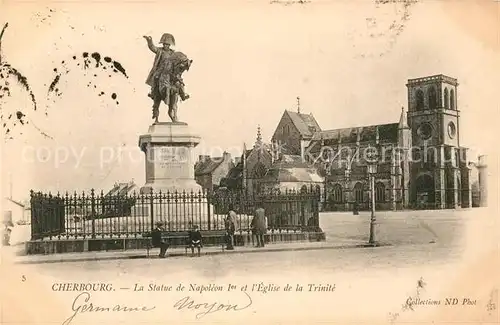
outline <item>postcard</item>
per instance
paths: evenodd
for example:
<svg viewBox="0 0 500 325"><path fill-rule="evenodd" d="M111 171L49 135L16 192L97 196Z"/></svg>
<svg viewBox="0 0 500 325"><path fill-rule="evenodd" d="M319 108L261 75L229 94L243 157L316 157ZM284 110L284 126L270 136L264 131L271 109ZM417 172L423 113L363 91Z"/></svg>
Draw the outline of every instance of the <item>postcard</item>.
<svg viewBox="0 0 500 325"><path fill-rule="evenodd" d="M2 215L2 324L361 324L499 323L499 316L498 127L500 68L498 1L393 0L115 1L34 1L6 0L0 6L0 120L4 137L1 145Z"/></svg>

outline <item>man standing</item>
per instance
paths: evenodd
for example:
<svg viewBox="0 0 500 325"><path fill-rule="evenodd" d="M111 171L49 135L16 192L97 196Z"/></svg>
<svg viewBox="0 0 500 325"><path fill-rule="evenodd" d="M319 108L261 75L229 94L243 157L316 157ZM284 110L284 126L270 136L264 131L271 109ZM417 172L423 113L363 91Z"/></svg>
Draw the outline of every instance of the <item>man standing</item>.
<svg viewBox="0 0 500 325"><path fill-rule="evenodd" d="M256 236L257 242L257 247L265 247L264 236L267 230L266 227L265 212L264 208L259 204L256 209L254 219L253 217L252 222L251 224L253 232Z"/></svg>
<svg viewBox="0 0 500 325"><path fill-rule="evenodd" d="M169 246L169 244L162 238L163 224L160 220L156 223L156 227L152 232L152 243L153 247L156 247L160 248L160 252L159 257L161 258L165 258L166 252Z"/></svg>
<svg viewBox="0 0 500 325"><path fill-rule="evenodd" d="M236 213L234 212L233 207L231 204L229 208L228 214L225 221L225 228L227 235L227 250L234 250L234 238L235 228L234 221L236 217Z"/></svg>

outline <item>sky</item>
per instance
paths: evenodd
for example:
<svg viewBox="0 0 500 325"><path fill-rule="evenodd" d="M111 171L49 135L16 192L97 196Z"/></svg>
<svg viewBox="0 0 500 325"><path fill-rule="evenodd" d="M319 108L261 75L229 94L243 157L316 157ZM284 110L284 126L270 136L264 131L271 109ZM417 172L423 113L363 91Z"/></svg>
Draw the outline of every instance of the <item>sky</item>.
<svg viewBox="0 0 500 325"><path fill-rule="evenodd" d="M150 35L156 43L164 32L173 34L176 40L175 49L184 52L194 63L183 76L190 99L179 104L179 118L203 139L195 153L219 156L225 149L237 156L245 142L250 147L255 142L257 125L261 127L263 139L269 141L284 110L296 110L296 97L301 96L301 112L313 114L323 129L397 122L402 108L407 108L407 79L443 73L459 80L458 99L461 145L471 148L471 155L484 154L497 155L496 135L499 105L498 96L499 83L498 6L491 1L421 1L405 5L404 1L387 1L383 5L370 0L338 1L314 0L305 4L271 3L267 1L192 1L145 2L34 2L4 1L0 15L0 24L9 23L2 41L2 58L26 76L37 101L36 112L26 92L11 82L11 96L3 98L2 114L22 110L29 125L16 125L2 144L2 194L10 195L10 178L14 198L26 199L30 189L58 191L79 191L91 188L107 190L116 182L134 181L141 186L145 178L143 155L137 146L139 135L145 133L151 123L151 102L145 82L155 56L148 49L143 35ZM124 67L126 75L90 66L83 70L83 52L101 54L101 61L106 55ZM49 92L50 84L59 73L57 85ZM164 105L159 112L167 122Z"/></svg>

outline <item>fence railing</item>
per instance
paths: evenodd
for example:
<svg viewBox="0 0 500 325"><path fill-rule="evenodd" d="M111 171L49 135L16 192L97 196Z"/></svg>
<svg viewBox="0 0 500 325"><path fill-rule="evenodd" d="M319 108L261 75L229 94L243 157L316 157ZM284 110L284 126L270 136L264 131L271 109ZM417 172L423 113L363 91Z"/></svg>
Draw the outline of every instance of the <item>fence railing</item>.
<svg viewBox="0 0 500 325"><path fill-rule="evenodd" d="M201 230L207 231L224 229L224 221L230 208L238 214L234 221L237 233L251 232L250 225L256 207L263 207L266 212L268 228L271 232L310 231L319 228L319 192L312 190L299 192L293 191L276 192L249 196L240 193L187 192L158 192L104 195L102 191L98 194L92 189L90 193L56 194L44 193L31 191L31 240L50 239L102 238L139 237L152 230L156 222L161 221L168 231L184 231L190 229L192 225L198 225Z"/></svg>

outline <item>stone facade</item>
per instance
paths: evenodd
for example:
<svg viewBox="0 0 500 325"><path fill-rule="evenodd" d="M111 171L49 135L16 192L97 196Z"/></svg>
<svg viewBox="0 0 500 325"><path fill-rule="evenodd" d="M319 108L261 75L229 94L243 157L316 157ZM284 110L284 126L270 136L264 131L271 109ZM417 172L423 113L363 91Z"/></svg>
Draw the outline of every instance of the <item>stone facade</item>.
<svg viewBox="0 0 500 325"><path fill-rule="evenodd" d="M304 161L315 166L319 174L325 177L324 203L326 208L332 210L350 210L356 205L361 209L369 209L371 191L369 187L368 176L368 165L376 165L374 196L377 209L429 208L447 208L470 207L472 203L471 178L471 169L468 164L467 149L460 145L460 117L457 98L458 84L457 80L443 75L437 75L408 80L408 109L403 108L398 122L386 124L346 128L322 131L312 115L285 111L273 135L273 142L286 153L299 154ZM377 152L376 156L366 154L371 151Z"/></svg>

